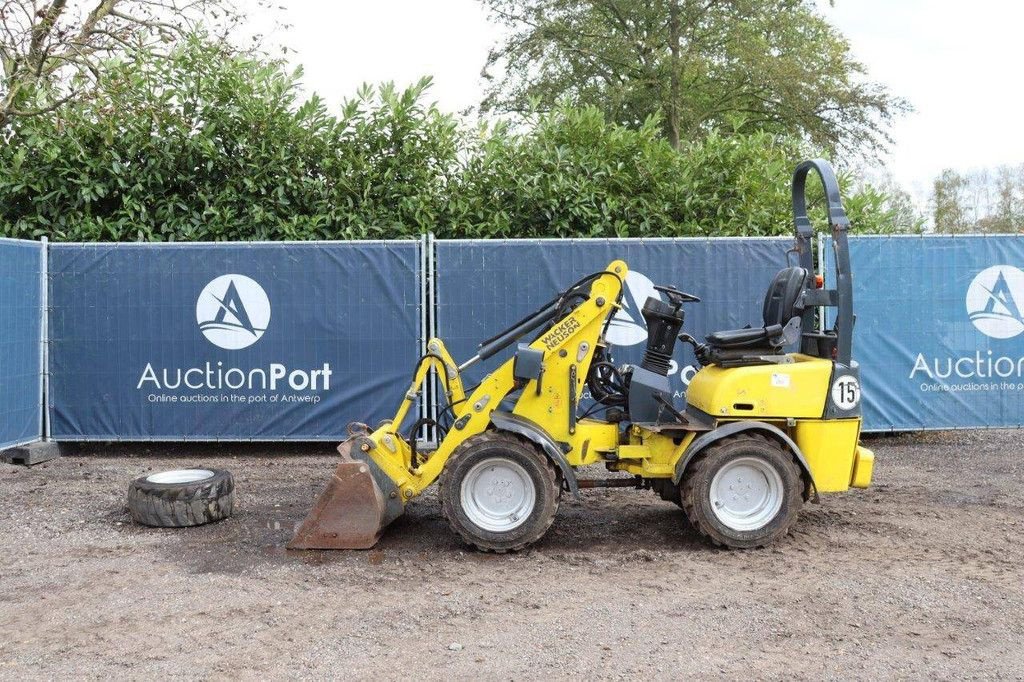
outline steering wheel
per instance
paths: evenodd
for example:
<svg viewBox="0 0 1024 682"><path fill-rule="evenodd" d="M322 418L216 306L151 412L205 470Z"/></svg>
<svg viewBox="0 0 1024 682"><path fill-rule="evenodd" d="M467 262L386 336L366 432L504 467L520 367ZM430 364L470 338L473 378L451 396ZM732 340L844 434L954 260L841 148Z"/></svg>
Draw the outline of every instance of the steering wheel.
<svg viewBox="0 0 1024 682"><path fill-rule="evenodd" d="M654 288L655 290L665 294L671 304L679 304L691 302L700 302L700 298L691 294L683 292L669 285L656 285Z"/></svg>

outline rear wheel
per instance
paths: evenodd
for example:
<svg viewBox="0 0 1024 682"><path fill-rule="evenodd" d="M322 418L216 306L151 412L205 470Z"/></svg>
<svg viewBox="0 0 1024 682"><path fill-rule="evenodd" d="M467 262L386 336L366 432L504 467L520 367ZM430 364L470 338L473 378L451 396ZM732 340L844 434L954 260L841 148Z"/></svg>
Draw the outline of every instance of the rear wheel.
<svg viewBox="0 0 1024 682"><path fill-rule="evenodd" d="M491 431L471 437L458 447L446 463L439 481L442 512L452 528L463 540L483 551L505 552L523 549L543 536L553 521L559 502L559 482L553 464L534 445L507 433Z"/></svg>
<svg viewBox="0 0 1024 682"><path fill-rule="evenodd" d="M776 441L766 436L748 433L725 438L698 455L688 467L681 485L682 505L689 520L696 529L716 544L734 548L752 548L767 545L786 535L794 522L803 502L803 485L799 469L791 454Z"/></svg>

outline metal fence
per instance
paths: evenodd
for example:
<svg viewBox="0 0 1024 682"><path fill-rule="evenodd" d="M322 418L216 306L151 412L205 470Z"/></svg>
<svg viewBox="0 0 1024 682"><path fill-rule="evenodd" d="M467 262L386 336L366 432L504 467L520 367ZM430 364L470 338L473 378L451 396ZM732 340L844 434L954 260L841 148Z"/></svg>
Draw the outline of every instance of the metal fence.
<svg viewBox="0 0 1024 682"><path fill-rule="evenodd" d="M476 344L531 312L584 275L603 270L614 259L624 259L629 266L622 308L611 321L607 336L614 349L614 361L639 363L648 334L640 311L648 296L659 296L654 285L671 285L700 297L702 302L687 305L684 330L699 338L710 331L760 323L763 295L773 275L786 264L786 251L793 245L790 238L683 239L479 240L443 240L436 243L437 330L457 361L473 356ZM689 381L699 366L689 345L678 348L670 376L676 398L682 401ZM509 356L509 351L471 369L467 380L473 382Z"/></svg>
<svg viewBox="0 0 1024 682"><path fill-rule="evenodd" d="M854 356L860 361L863 385L865 429L875 431L1024 426L1024 236L860 236L849 239L855 290ZM831 252L825 248L826 272L830 272Z"/></svg>
<svg viewBox="0 0 1024 682"><path fill-rule="evenodd" d="M388 416L403 393L427 337L441 335L458 361L469 358L479 342L534 309L575 280L621 257L630 265L623 306L608 327L616 362L638 362L647 333L639 310L655 284L670 284L703 298L687 307L685 330L699 337L713 330L759 323L764 290L773 274L785 265L790 239L436 240L426 237L419 241L207 244L46 244L0 239L0 448L49 436L57 440L337 440L350 420L372 421ZM1024 237L931 236L927 237L851 237L857 318L854 355L861 365L865 399L865 431L1022 426L1024 418ZM679 401L698 366L688 346L677 351L671 377ZM500 356L470 370L469 382L501 360ZM822 239L823 272L830 273L831 255ZM427 395L421 415L436 409L434 396Z"/></svg>
<svg viewBox="0 0 1024 682"><path fill-rule="evenodd" d="M59 244L50 247L50 392L51 436L58 440L338 440L351 420L381 419L390 412L419 353L423 335L421 284L423 276L419 241L400 242L179 244Z"/></svg>
<svg viewBox="0 0 1024 682"><path fill-rule="evenodd" d="M42 408L44 375L44 296L46 276L45 245L39 242L0 239L0 449L37 441L43 436Z"/></svg>

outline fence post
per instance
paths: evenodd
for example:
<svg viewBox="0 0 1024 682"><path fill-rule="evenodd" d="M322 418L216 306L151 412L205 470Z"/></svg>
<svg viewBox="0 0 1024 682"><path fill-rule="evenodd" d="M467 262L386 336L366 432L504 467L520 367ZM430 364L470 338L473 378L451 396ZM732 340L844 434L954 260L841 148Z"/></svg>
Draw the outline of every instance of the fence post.
<svg viewBox="0 0 1024 682"><path fill-rule="evenodd" d="M48 238L44 235L41 239L40 290L40 340L40 400L41 438L45 442L50 441L49 396L49 298L49 277L48 273L49 253Z"/></svg>
<svg viewBox="0 0 1024 682"><path fill-rule="evenodd" d="M433 232L428 232L425 236L425 248L427 256L427 269L425 278L426 284L426 293L424 301L424 308L428 325L427 339L437 337L436 322L436 288L435 255L434 251L435 239ZM439 416L438 405L438 397L439 389L436 372L432 368L427 385L429 416L436 422ZM434 434L439 441L440 435L435 427Z"/></svg>
<svg viewBox="0 0 1024 682"><path fill-rule="evenodd" d="M431 337L429 324L430 256L430 245L429 234L420 234L419 260L420 264L419 275L420 331L420 349L421 357L429 352L428 342ZM432 412L432 372L428 372L419 400L418 413L420 419L429 418ZM430 441L433 429L429 425L425 424L411 437ZM395 427L401 428L400 424Z"/></svg>

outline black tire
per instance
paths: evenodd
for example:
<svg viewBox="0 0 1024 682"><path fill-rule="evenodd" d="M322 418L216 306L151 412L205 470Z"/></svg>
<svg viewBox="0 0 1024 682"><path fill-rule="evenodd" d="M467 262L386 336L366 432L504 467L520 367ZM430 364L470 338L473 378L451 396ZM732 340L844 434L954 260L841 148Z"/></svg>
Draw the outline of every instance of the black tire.
<svg viewBox="0 0 1024 682"><path fill-rule="evenodd" d="M211 475L192 482L172 483L159 482L161 476L178 472L163 472L138 478L129 485L128 496L128 507L134 521L147 526L171 528L198 526L227 518L232 514L234 506L234 482L230 471L215 469L200 469L195 471L208 471Z"/></svg>
<svg viewBox="0 0 1024 682"><path fill-rule="evenodd" d="M532 444L506 432L490 431L471 437L457 447L446 463L439 480L439 495L442 505L442 512L452 529L467 543L483 551L501 553L521 550L540 539L552 524L558 508L560 492L560 481L553 463ZM500 531L489 530L478 525L467 514L462 498L463 481L479 463L496 458L513 462L524 470L532 483L535 498L533 507L526 519L513 529Z"/></svg>
<svg viewBox="0 0 1024 682"><path fill-rule="evenodd" d="M755 548L770 544L785 536L795 521L803 502L803 483L800 470L791 453L775 440L760 434L744 433L722 439L698 454L688 466L680 485L682 505L690 524L716 545L732 548ZM738 529L726 524L714 511L712 499L712 484L717 473L727 465L741 458L752 458L765 464L777 473L781 484L780 494L782 498L777 511L762 525L754 529Z"/></svg>
<svg viewBox="0 0 1024 682"><path fill-rule="evenodd" d="M650 480L651 489L663 500L672 503L681 508L682 504L680 488L672 483L672 479L654 479Z"/></svg>

